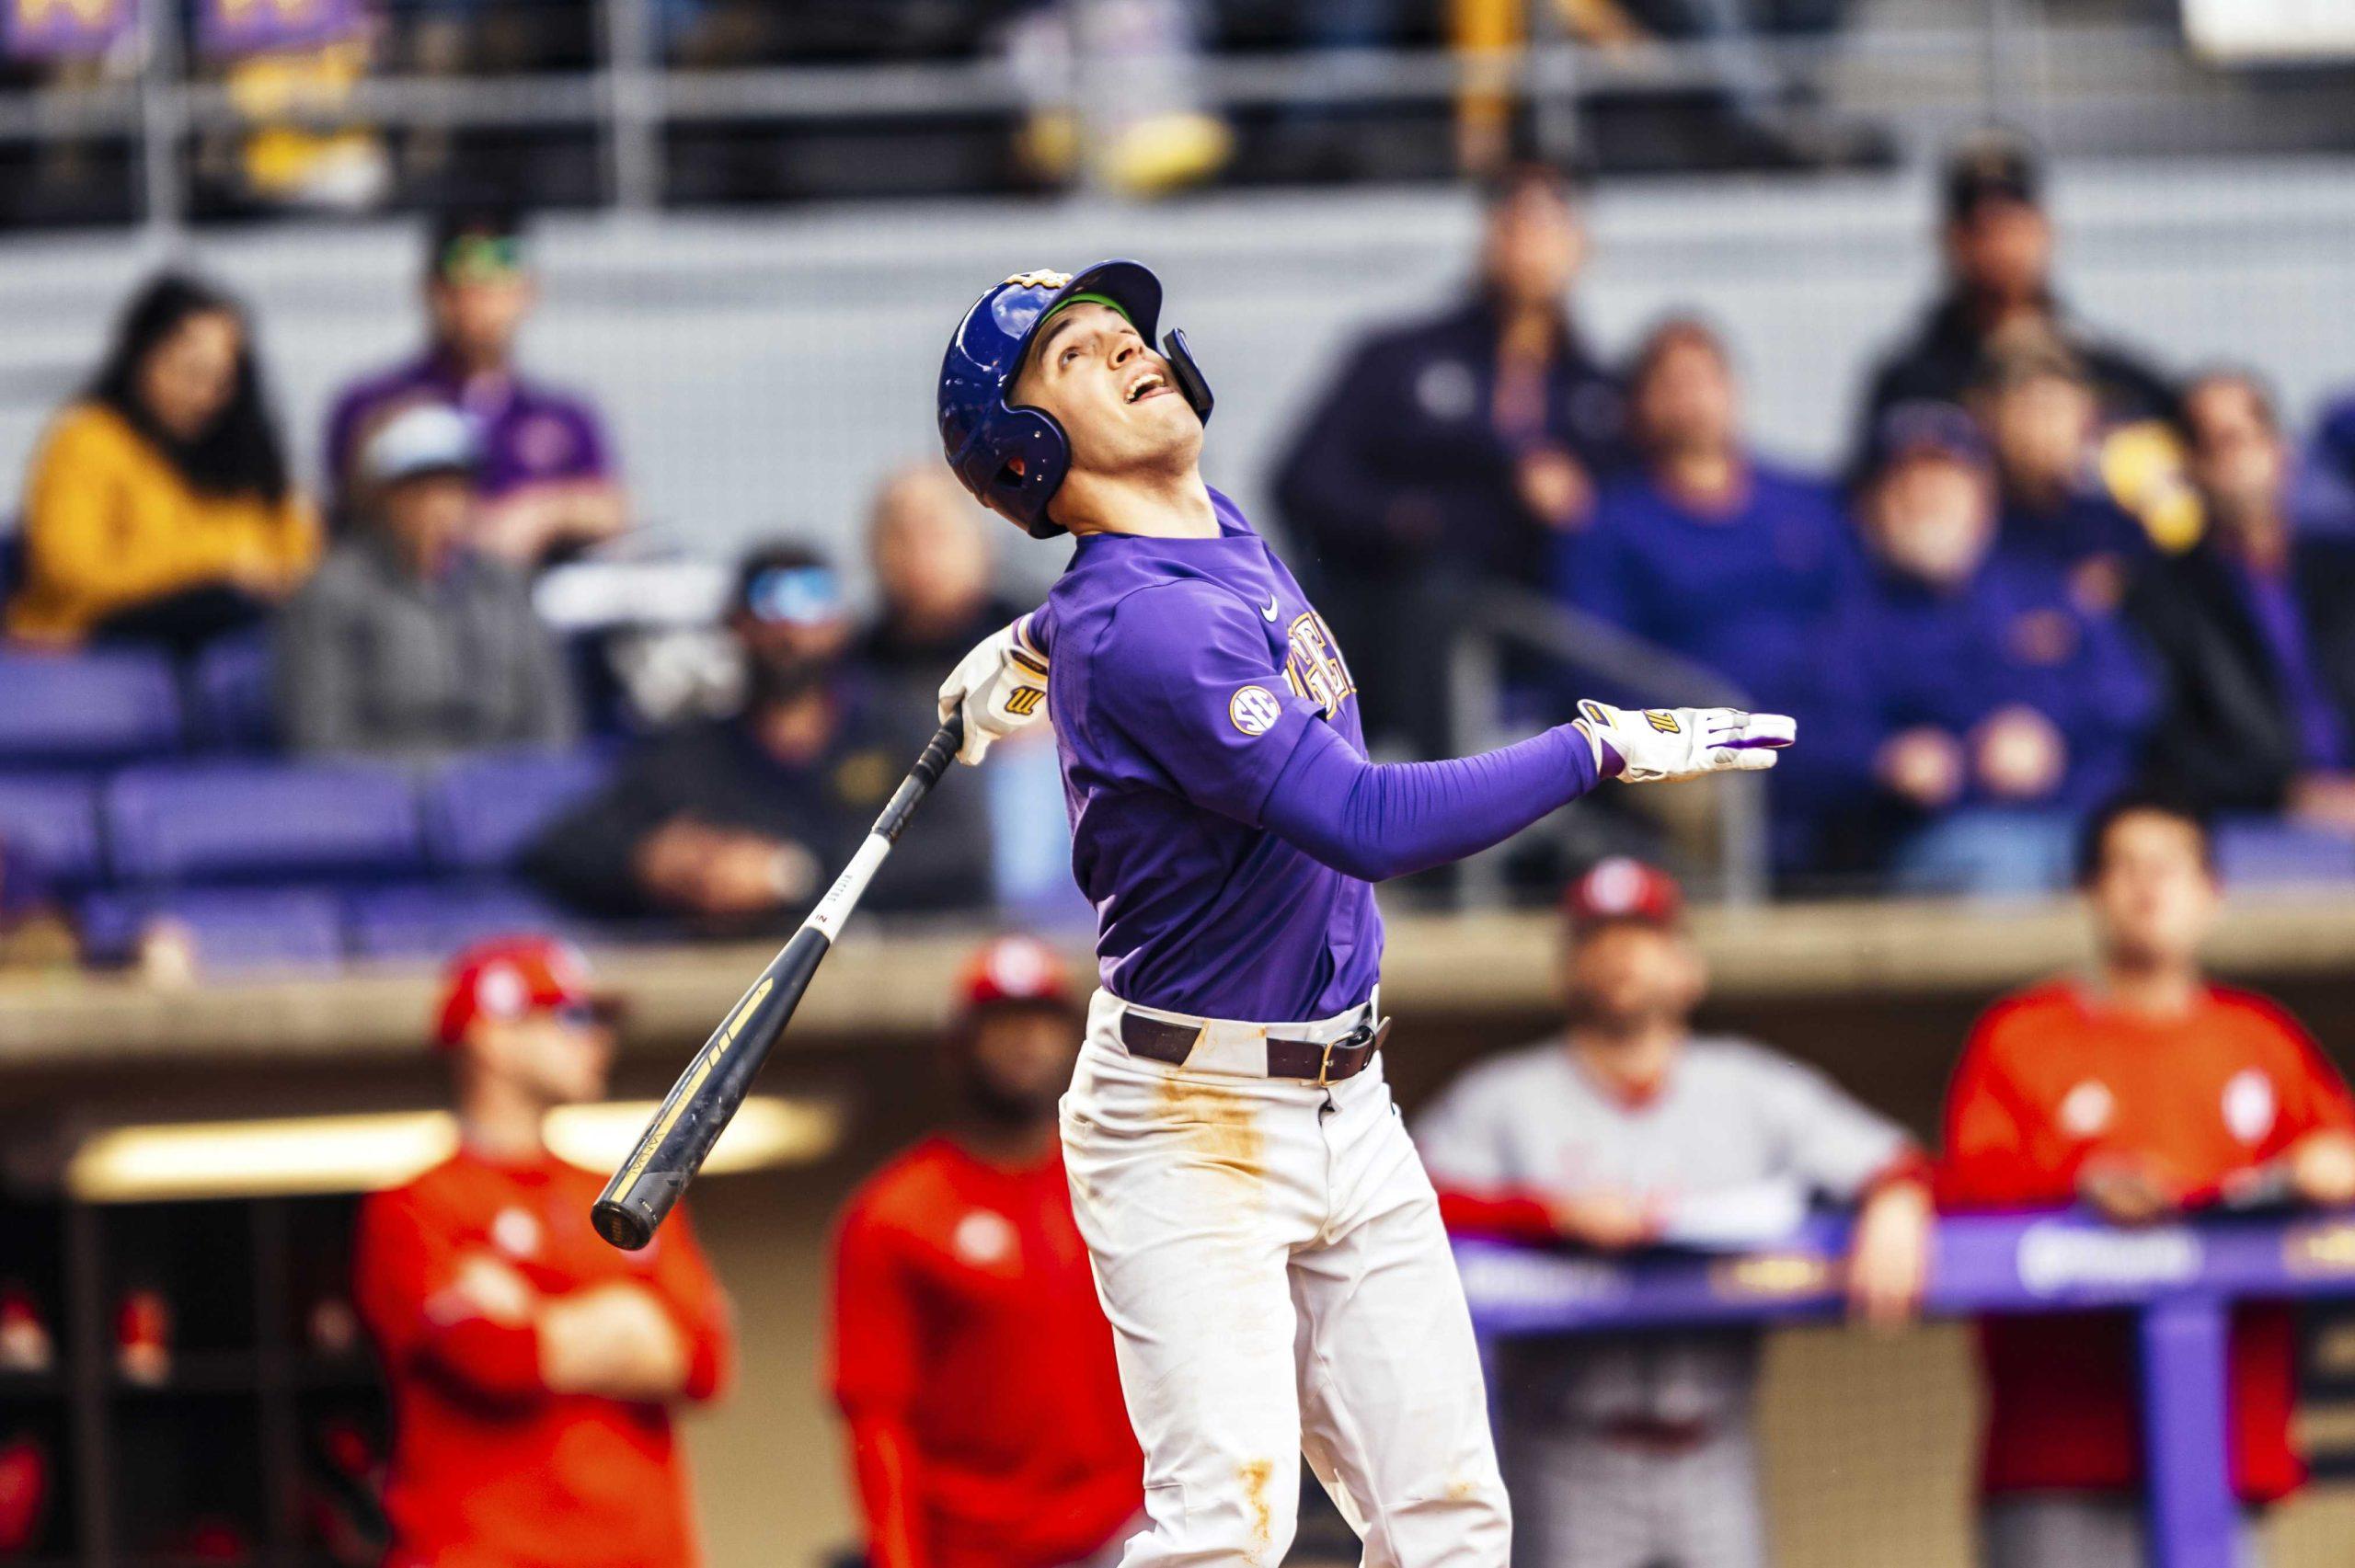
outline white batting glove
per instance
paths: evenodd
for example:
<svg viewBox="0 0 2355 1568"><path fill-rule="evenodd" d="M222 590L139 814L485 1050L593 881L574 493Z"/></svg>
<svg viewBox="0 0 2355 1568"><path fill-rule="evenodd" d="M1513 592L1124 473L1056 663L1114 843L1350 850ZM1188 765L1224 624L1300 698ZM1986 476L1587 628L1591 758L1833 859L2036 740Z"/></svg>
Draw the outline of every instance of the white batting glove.
<svg viewBox="0 0 2355 1568"><path fill-rule="evenodd" d="M1683 779L1715 772L1764 770L1775 765L1778 750L1794 743L1796 722L1787 715L1749 713L1730 708L1693 708L1624 710L1584 699L1579 704L1580 717L1574 721L1596 748L1598 766L1606 773L1615 771L1622 782L1637 783Z"/></svg>
<svg viewBox="0 0 2355 1568"><path fill-rule="evenodd" d="M982 763L991 745L1030 725L1044 714L1049 661L1029 636L1029 617L1026 614L984 640L960 660L938 690L938 714L943 724L960 710L963 715L963 741L958 755L959 761L971 765Z"/></svg>

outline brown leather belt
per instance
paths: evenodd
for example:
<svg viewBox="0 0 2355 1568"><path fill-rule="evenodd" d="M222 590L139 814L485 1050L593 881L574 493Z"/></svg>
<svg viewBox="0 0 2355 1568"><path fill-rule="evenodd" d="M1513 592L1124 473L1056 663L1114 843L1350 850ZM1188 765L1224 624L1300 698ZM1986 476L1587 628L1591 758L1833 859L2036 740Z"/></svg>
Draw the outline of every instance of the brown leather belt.
<svg viewBox="0 0 2355 1568"><path fill-rule="evenodd" d="M1349 1033L1327 1043L1269 1035L1266 1040L1267 1077L1307 1081L1321 1086L1354 1078L1371 1063L1387 1036L1391 1020L1362 1022ZM1122 1043L1131 1054L1180 1067L1190 1056L1202 1032L1200 1026L1148 1017L1132 1011L1123 1011L1119 1025Z"/></svg>

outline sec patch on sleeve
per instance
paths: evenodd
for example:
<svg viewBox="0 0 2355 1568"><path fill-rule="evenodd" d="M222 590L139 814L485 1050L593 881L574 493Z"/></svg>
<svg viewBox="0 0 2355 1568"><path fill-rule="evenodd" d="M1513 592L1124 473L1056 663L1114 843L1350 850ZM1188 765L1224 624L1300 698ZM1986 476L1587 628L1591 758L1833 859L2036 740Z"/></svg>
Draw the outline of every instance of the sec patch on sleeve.
<svg viewBox="0 0 2355 1568"><path fill-rule="evenodd" d="M1253 684L1241 687L1233 693L1229 703L1229 715L1235 727L1246 736L1257 737L1267 733L1281 717L1282 708L1271 692L1263 686Z"/></svg>

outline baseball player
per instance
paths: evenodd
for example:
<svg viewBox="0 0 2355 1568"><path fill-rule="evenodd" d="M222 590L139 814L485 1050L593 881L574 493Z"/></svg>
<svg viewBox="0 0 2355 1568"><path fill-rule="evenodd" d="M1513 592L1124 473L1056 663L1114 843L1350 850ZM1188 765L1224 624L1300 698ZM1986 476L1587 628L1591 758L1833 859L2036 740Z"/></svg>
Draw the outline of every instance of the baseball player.
<svg viewBox="0 0 2355 1568"><path fill-rule="evenodd" d="M1061 1121L1066 1169L1144 1461L1147 1528L1129 1542L1122 1567L1278 1562L1293 1537L1300 1451L1360 1532L1375 1568L1504 1568L1510 1534L1470 1325L1430 1185L1392 1106L1377 1056L1387 1029L1375 996L1383 936L1371 883L1452 861L1499 841L1613 776L1636 782L1768 766L1794 732L1788 718L1721 710L1625 711L1586 702L1577 721L1480 757L1379 766L1365 760L1350 664L1293 578L1230 499L1206 486L1198 465L1212 396L1179 333L1154 348L1162 288L1144 266L1114 259L1076 274L1020 273L983 293L958 326L943 364L937 412L949 465L975 497L1038 537L1072 533L1077 545L1046 603L969 653L941 690L943 714L962 713L967 762L1045 710L1051 715L1074 835L1074 872L1097 912L1100 982Z"/></svg>
<svg viewBox="0 0 2355 1568"><path fill-rule="evenodd" d="M355 1242L355 1300L373 1339L389 1393L395 1437L384 1499L393 1538L384 1568L504 1568L559 1563L585 1568L689 1568L700 1559L673 1410L716 1397L733 1355L729 1307L692 1233L676 1218L648 1248L624 1254L597 1239L588 1217L603 1178L558 1160L542 1141L542 1120L554 1106L602 1097L612 1046L603 1001L569 947L540 937L486 942L453 964L437 1035L457 1084L461 1150L402 1187L372 1195L362 1207Z"/></svg>
<svg viewBox="0 0 2355 1568"><path fill-rule="evenodd" d="M1110 1340L1074 1218L1056 1133L1056 1098L1071 1075L1078 1010L1061 960L1035 939L1006 936L986 944L968 963L947 1052L961 1107L954 1124L893 1160L851 1197L838 1230L833 1265L832 1386L845 1420L872 1568L1109 1568L1140 1510L1138 1454L1122 1405Z"/></svg>
<svg viewBox="0 0 2355 1568"><path fill-rule="evenodd" d="M2302 1025L2274 1001L2209 981L2200 954L2223 911L2209 825L2193 810L2159 795L2125 795L2097 812L2080 837L2078 876L2094 935L2095 961L2085 973L2044 981L1998 1002L1975 1025L1947 1093L1941 1196L1950 1207L2011 1209L2080 1202L2120 1225L2152 1225L2223 1203L2355 1203L2355 1095ZM2153 1560L2142 1536L2143 1452L2132 1330L2120 1313L2078 1312L1984 1319L1978 1345L1988 1400L1981 1459L1981 1562L1988 1568L2138 1568ZM2234 1311L2228 1367L2231 1481L2250 1518L2235 1561L2257 1562L2254 1513L2295 1493L2307 1478L2293 1430L2298 1355L2295 1314L2280 1304L2246 1303Z"/></svg>
<svg viewBox="0 0 2355 1568"><path fill-rule="evenodd" d="M1809 1068L1742 1039L1693 1036L1689 1020L1706 986L1704 963L1683 928L1681 892L1666 875L1630 859L1602 861L1568 890L1564 974L1572 1011L1566 1035L1475 1066L1431 1106L1416 1127L1450 1228L1615 1251L1658 1242L1701 1246L1767 1244L1784 1238L1815 1198L1858 1206L1847 1284L1858 1316L1888 1323L1910 1316L1924 1283L1931 1222L1928 1161L1903 1132ZM1544 1568L1759 1568L1768 1560L1751 1422L1761 1339L1753 1329L1550 1340L1511 1349L1499 1381L1507 1457L1522 1503L1518 1559Z"/></svg>

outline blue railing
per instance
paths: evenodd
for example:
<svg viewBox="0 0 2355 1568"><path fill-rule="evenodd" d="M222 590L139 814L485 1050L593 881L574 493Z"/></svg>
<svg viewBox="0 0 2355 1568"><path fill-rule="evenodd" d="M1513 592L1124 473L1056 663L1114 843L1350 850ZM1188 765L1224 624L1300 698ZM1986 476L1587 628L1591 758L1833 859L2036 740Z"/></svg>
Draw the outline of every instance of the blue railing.
<svg viewBox="0 0 2355 1568"><path fill-rule="evenodd" d="M1951 1218L1941 1222L1924 1310L1940 1317L2097 1309L2129 1310L2138 1318L2151 1539L2156 1568L2232 1568L2239 1516L2227 1477L2226 1353L2229 1310L2236 1300L2355 1297L2355 1215L2317 1215L2290 1221L2232 1219L2123 1230L2070 1213ZM1775 1247L1743 1253L1650 1253L1622 1261L1465 1240L1455 1248L1476 1328L1487 1346L1511 1336L1744 1322L1768 1323L1836 1319L1844 1309L1840 1269L1848 1232L1845 1220L1821 1219Z"/></svg>

